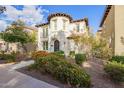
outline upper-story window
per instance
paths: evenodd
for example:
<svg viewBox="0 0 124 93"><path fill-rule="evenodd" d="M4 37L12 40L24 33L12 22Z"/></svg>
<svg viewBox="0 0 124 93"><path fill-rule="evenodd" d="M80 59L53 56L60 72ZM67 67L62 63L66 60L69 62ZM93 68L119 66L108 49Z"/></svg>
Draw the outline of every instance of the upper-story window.
<svg viewBox="0 0 124 93"><path fill-rule="evenodd" d="M76 27L77 32L79 32L80 28L79 24L77 24Z"/></svg>
<svg viewBox="0 0 124 93"><path fill-rule="evenodd" d="M63 30L67 29L66 28L66 26L67 20L63 19Z"/></svg>
<svg viewBox="0 0 124 93"><path fill-rule="evenodd" d="M48 28L43 28L43 38L48 37Z"/></svg>
<svg viewBox="0 0 124 93"><path fill-rule="evenodd" d="M54 30L57 30L57 20L55 20L57 19L53 20L54 28Z"/></svg>
<svg viewBox="0 0 124 93"><path fill-rule="evenodd" d="M45 28L43 28L43 37L45 37Z"/></svg>
<svg viewBox="0 0 124 93"><path fill-rule="evenodd" d="M46 28L46 37L48 37L48 28Z"/></svg>

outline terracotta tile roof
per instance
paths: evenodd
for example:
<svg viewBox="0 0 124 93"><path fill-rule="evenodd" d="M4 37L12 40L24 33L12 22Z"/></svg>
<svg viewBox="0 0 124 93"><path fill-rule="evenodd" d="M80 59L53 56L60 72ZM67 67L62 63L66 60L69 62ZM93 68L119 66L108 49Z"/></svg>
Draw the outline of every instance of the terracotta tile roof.
<svg viewBox="0 0 124 93"><path fill-rule="evenodd" d="M41 23L43 24L36 25L34 26L38 27L50 24L48 23Z"/></svg>
<svg viewBox="0 0 124 93"><path fill-rule="evenodd" d="M47 19L48 21L49 22L52 17L61 16L63 16L69 18L70 22L72 19L73 18L69 15L64 13L52 13L54 14L50 14Z"/></svg>
<svg viewBox="0 0 124 93"><path fill-rule="evenodd" d="M38 25L36 25L36 27L45 26L43 25L48 25L50 21L51 18L57 16L61 16L68 17L70 19L70 23L81 22L82 21L86 21L86 25L88 26L88 18L81 19L77 20L73 20L71 16L67 14L63 13L53 13L55 14L50 14L47 19L49 21L47 23L43 23Z"/></svg>
<svg viewBox="0 0 124 93"><path fill-rule="evenodd" d="M88 18L84 18L82 19L76 20L72 20L71 23L79 22L84 21L85 21L87 26L89 25L88 20Z"/></svg>

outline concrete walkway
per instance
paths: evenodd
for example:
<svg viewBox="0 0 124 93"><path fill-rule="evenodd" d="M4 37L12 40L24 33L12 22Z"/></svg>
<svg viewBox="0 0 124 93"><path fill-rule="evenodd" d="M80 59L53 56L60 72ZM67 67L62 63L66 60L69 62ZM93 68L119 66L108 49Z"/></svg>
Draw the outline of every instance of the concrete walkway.
<svg viewBox="0 0 124 93"><path fill-rule="evenodd" d="M29 65L33 63L33 61L28 61L30 62L26 61L26 62L24 61L18 64L11 64L13 63L9 64L0 64L0 87L3 88L56 88L56 86L51 85L43 81L38 80L22 73L16 71L15 69L26 66L27 65Z"/></svg>

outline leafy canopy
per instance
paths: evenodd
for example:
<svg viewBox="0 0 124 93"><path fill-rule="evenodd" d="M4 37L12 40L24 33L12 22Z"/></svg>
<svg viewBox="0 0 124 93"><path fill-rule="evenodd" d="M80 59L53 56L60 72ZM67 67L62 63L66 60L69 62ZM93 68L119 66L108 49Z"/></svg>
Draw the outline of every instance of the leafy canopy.
<svg viewBox="0 0 124 93"><path fill-rule="evenodd" d="M14 43L18 42L22 44L29 43L30 42L34 42L35 37L34 36L30 36L29 32L25 31L25 27L24 29L25 25L22 21L18 20L18 21L12 23L11 26L6 29L6 31L1 33L1 38L5 41L10 43Z"/></svg>

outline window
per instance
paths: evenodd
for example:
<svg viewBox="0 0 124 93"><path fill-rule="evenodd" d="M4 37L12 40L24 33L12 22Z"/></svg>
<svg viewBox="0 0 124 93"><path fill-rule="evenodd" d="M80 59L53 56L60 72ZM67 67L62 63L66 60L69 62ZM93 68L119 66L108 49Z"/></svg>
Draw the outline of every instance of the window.
<svg viewBox="0 0 124 93"><path fill-rule="evenodd" d="M48 28L46 28L46 37L48 37Z"/></svg>
<svg viewBox="0 0 124 93"><path fill-rule="evenodd" d="M43 36L44 38L48 37L48 28L43 28Z"/></svg>
<svg viewBox="0 0 124 93"><path fill-rule="evenodd" d="M43 37L45 37L45 29L43 27Z"/></svg>
<svg viewBox="0 0 124 93"><path fill-rule="evenodd" d="M54 26L54 30L57 30L57 20L53 20L54 24L53 22Z"/></svg>
<svg viewBox="0 0 124 93"><path fill-rule="evenodd" d="M80 29L80 28L79 24L76 25L77 31L78 33Z"/></svg>
<svg viewBox="0 0 124 93"><path fill-rule="evenodd" d="M44 41L43 44L43 50L48 50L48 41Z"/></svg>
<svg viewBox="0 0 124 93"><path fill-rule="evenodd" d="M67 20L63 20L63 30L67 29L66 28L66 24Z"/></svg>

